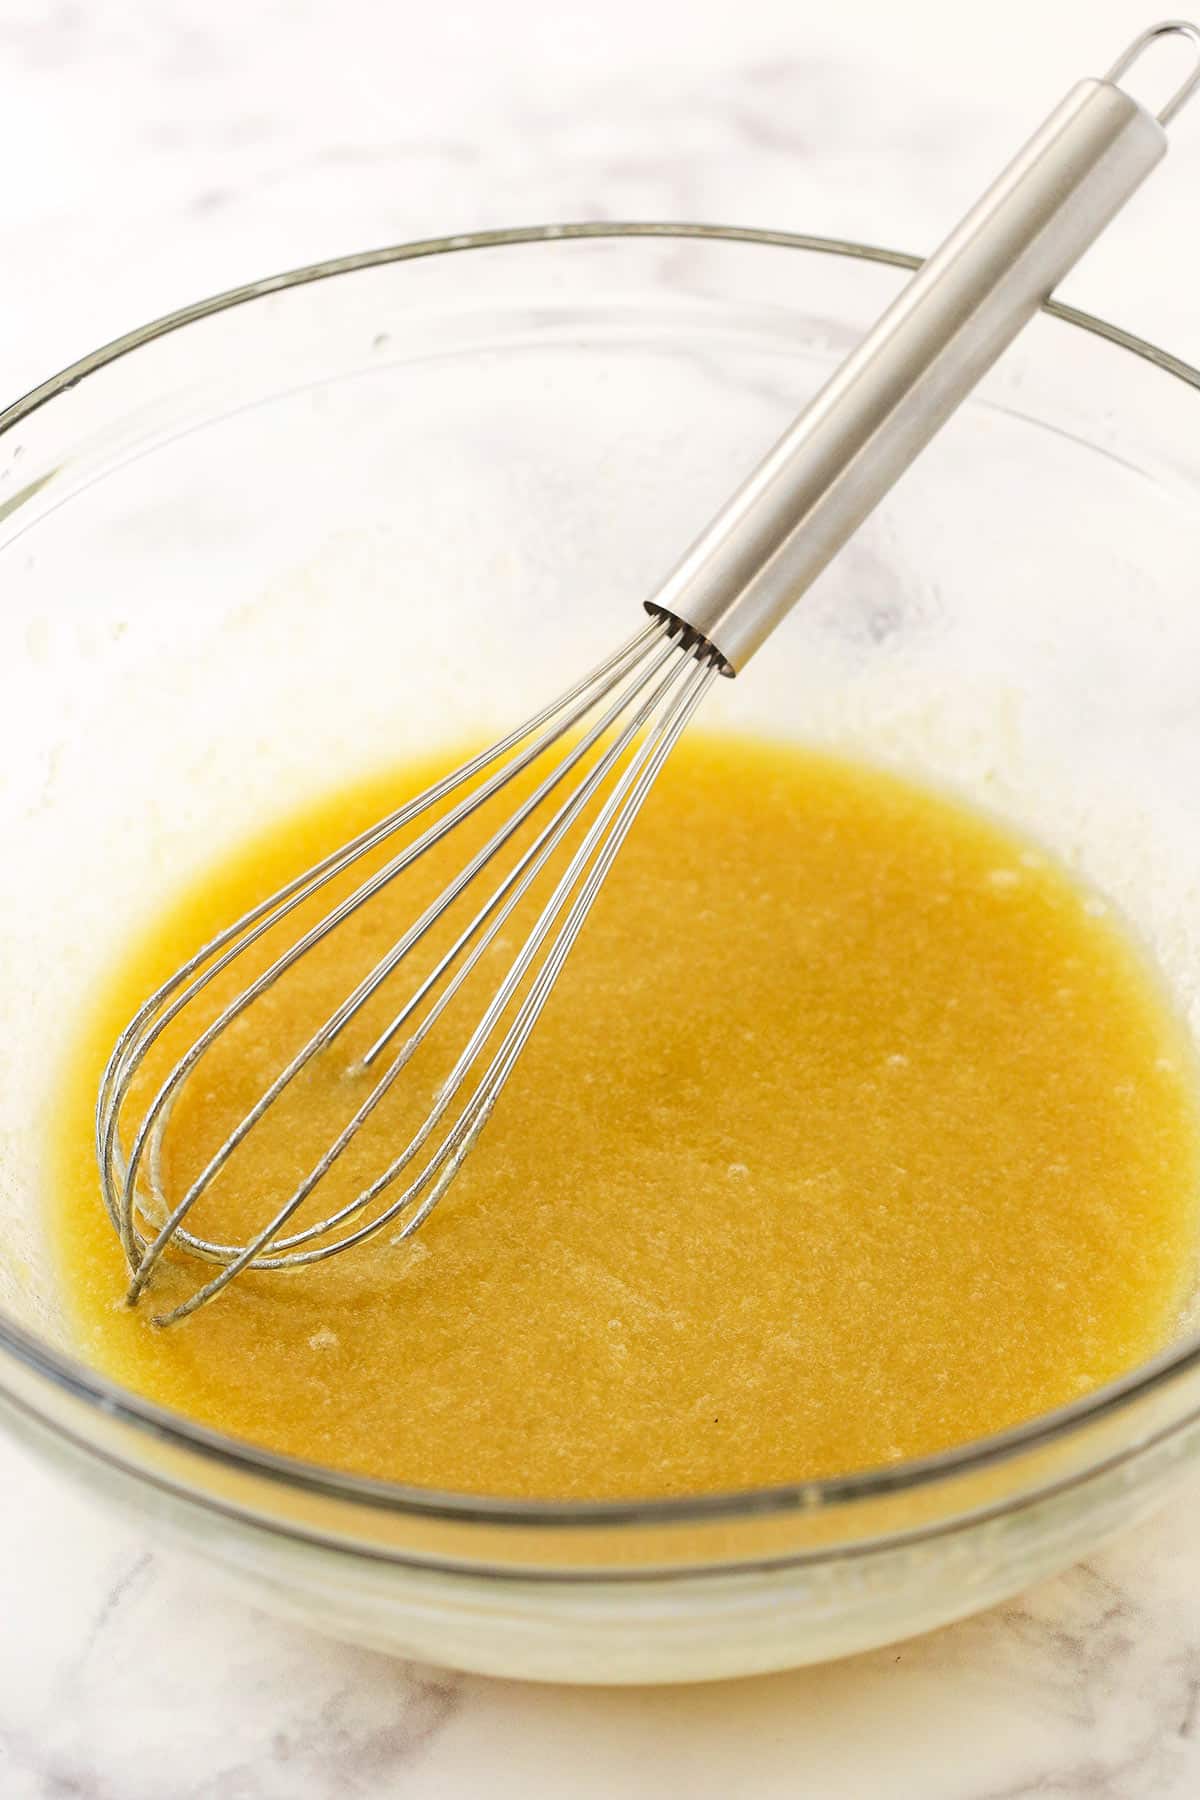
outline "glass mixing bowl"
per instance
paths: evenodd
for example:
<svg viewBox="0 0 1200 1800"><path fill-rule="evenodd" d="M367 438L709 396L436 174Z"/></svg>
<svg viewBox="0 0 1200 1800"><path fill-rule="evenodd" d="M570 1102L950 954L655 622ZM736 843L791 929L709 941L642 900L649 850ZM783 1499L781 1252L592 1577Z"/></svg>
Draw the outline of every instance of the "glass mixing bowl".
<svg viewBox="0 0 1200 1800"><path fill-rule="evenodd" d="M238 1578L255 1599L366 1644L455 1666L551 1679L638 1681L720 1676L827 1658L921 1630L999 1599L1078 1555L1158 1502L1200 1450L1200 1348L1187 1319L1169 1350L1125 1379L1018 1430L923 1461L766 1491L630 1504L520 1504L374 1483L269 1455L151 1406L80 1360L63 1320L42 1215L54 1074L78 1012L123 939L217 849L310 790L435 743L500 731L630 633L644 597L738 479L898 289L913 259L820 239L706 228L589 226L492 234L388 249L276 278L185 310L90 356L0 416L0 832L6 873L0 887L0 1413L16 1434L65 1473ZM1049 843L1122 907L1151 948L1193 1029L1200 1005L1200 841L1194 799L1200 774L1200 375L1094 319L1055 306L1038 318L742 678L713 688L706 721L832 744L960 790Z"/></svg>

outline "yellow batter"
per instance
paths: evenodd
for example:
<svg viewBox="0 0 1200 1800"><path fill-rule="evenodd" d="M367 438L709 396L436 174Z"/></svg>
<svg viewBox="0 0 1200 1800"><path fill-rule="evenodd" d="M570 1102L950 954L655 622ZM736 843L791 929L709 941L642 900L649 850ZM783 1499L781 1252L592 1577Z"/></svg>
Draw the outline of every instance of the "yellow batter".
<svg viewBox="0 0 1200 1800"><path fill-rule="evenodd" d="M98 1196L91 1135L96 1080L114 1037L147 991L231 916L428 780L433 766L389 772L278 826L209 874L128 956L76 1050L55 1115L59 1145L54 1221L72 1315L86 1354L134 1389L231 1433L325 1464L420 1484L494 1494L567 1497L673 1494L823 1476L931 1451L1007 1425L1074 1397L1143 1359L1169 1335L1192 1275L1200 1149L1192 1055L1147 966L1110 917L1045 854L950 800L830 756L694 735L676 752L620 858L532 1041L466 1170L417 1239L397 1249L384 1238L298 1275L251 1275L181 1326L154 1331L148 1313L194 1286L197 1271L166 1268L148 1306L121 1309L123 1262ZM230 1037L174 1120L165 1171L184 1183L304 1035L388 944L464 852L454 837ZM250 1140L208 1204L204 1225L263 1219L361 1096L340 1055L322 1060L269 1132ZM379 1168L428 1101L439 1057L431 1053L349 1170L347 1180ZM408 989L392 987L343 1047L360 1052Z"/></svg>

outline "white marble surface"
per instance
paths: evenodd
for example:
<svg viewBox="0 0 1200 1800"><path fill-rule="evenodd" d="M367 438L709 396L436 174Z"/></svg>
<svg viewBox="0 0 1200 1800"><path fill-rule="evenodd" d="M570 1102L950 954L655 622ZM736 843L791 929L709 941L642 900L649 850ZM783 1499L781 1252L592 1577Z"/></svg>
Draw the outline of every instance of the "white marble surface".
<svg viewBox="0 0 1200 1800"><path fill-rule="evenodd" d="M997 9L867 0L845 9L798 0L606 0L604 6L477 0L432 9L399 0L233 4L231 0L0 0L0 129L5 276L0 285L0 395L7 397L117 331L206 291L323 255L443 230L581 217L689 217L827 231L923 250L1071 80L1102 67L1148 15L1125 0L1014 0ZM1001 1611L916 1642L828 1668L702 1690L577 1692L502 1684L409 1668L280 1627L206 1591L192 1574L84 1504L10 1446L0 1445L0 1795L5 1800L375 1800L477 1795L894 1797L898 1800L1172 1800L1200 1793L1200 1487L1148 1529ZM1200 361L1200 257L1194 228L1200 113L1180 123L1177 154L1067 285L1070 297Z"/></svg>

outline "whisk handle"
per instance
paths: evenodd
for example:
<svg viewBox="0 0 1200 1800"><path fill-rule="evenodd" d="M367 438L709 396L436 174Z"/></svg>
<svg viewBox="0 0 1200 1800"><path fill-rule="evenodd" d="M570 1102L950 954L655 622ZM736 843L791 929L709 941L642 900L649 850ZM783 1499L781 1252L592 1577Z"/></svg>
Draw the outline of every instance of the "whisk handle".
<svg viewBox="0 0 1200 1800"><path fill-rule="evenodd" d="M713 521L650 600L647 610L674 616L709 640L733 674L742 667L977 383L1166 152L1165 122L1200 83L1200 29L1173 21L1143 34L1104 79L1080 82L909 284ZM1197 51L1197 68L1155 118L1116 83L1154 37L1181 32Z"/></svg>

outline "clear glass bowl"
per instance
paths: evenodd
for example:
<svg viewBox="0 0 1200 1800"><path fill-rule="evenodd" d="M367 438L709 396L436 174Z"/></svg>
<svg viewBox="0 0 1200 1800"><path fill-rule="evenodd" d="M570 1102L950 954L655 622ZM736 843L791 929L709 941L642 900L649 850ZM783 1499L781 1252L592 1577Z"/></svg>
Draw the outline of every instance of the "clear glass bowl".
<svg viewBox="0 0 1200 1800"><path fill-rule="evenodd" d="M0 1413L13 1430L71 1476L241 1579L256 1599L362 1643L467 1668L554 1679L637 1681L723 1676L834 1656L921 1630L999 1599L1078 1555L1158 1502L1200 1449L1200 1350L1187 1320L1169 1351L1122 1381L1021 1429L921 1462L782 1489L647 1504L531 1505L378 1485L268 1455L157 1409L80 1362L65 1330L41 1223L52 1078L78 1009L122 939L215 850L293 797L422 746L507 725L630 632L641 600L745 470L896 291L912 259L818 239L701 228L592 226L504 233L389 249L277 278L186 310L91 356L0 416L0 827L6 869L0 903ZM714 688L708 720L831 743L962 790L1053 845L1125 909L1154 951L1192 1026L1200 1003L1200 840L1194 802L1200 771L1200 376L1100 322L1055 306L1037 320L743 677Z"/></svg>

